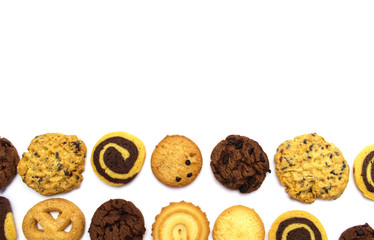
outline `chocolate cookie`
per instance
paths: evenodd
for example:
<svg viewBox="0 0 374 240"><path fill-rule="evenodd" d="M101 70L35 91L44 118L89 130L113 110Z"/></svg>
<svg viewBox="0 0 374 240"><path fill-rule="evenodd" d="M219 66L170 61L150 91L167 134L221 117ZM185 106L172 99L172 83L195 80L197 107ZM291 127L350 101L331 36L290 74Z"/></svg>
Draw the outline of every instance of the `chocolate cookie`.
<svg viewBox="0 0 374 240"><path fill-rule="evenodd" d="M131 181L138 174L142 167L145 159L146 153L145 147L142 141L133 135L123 132L118 131L107 134L98 141L94 147L91 157L91 164L96 175L103 181L108 184L115 186L121 186Z"/></svg>
<svg viewBox="0 0 374 240"><path fill-rule="evenodd" d="M142 240L145 232L145 225L143 216L141 212L132 202L121 199L112 199L102 204L98 209L97 209L92 218L91 223L89 230L90 238L93 240Z"/></svg>
<svg viewBox="0 0 374 240"><path fill-rule="evenodd" d="M8 199L0 196L0 239L5 240L15 240L17 237L16 228L15 230L15 225L12 212L10 203Z"/></svg>
<svg viewBox="0 0 374 240"><path fill-rule="evenodd" d="M355 160L353 169L355 182L357 186L360 190L364 196L372 200L374 200L374 170L373 166L374 158L374 145L370 145L366 147L358 154L358 155Z"/></svg>
<svg viewBox="0 0 374 240"><path fill-rule="evenodd" d="M0 190L3 189L9 185L14 178L17 173L17 165L20 159L16 149L10 141L5 138L0 138Z"/></svg>
<svg viewBox="0 0 374 240"><path fill-rule="evenodd" d="M226 187L231 189L238 190L242 193L249 193L258 189L264 180L268 171L270 173L268 157L257 142L247 137L238 135L230 135L224 140L218 143L211 153L211 161L210 165L216 179Z"/></svg>
<svg viewBox="0 0 374 240"><path fill-rule="evenodd" d="M339 240L374 240L374 231L367 223L363 225L359 225L349 228L343 232L339 238Z"/></svg>

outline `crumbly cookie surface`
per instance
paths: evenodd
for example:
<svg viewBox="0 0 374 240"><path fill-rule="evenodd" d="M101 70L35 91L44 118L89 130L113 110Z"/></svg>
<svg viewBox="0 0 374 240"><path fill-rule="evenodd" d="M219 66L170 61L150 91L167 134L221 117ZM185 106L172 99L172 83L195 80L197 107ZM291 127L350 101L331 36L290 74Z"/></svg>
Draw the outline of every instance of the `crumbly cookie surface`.
<svg viewBox="0 0 374 240"><path fill-rule="evenodd" d="M202 166L202 156L199 148L194 142L185 136L177 135L172 135L170 136L166 136L156 147L151 156L151 166L153 174L158 180L166 185L173 187L181 187L190 184L197 177L201 170Z"/></svg>
<svg viewBox="0 0 374 240"><path fill-rule="evenodd" d="M16 149L13 145L8 139L4 138L0 138L0 189L3 189L7 187L12 181L17 173L17 165L20 159Z"/></svg>
<svg viewBox="0 0 374 240"><path fill-rule="evenodd" d="M369 145L362 150L355 159L353 169L355 182L357 186L360 190L364 196L372 200L374 200L374 170L373 166L374 158L374 145Z"/></svg>
<svg viewBox="0 0 374 240"><path fill-rule="evenodd" d="M255 210L241 205L235 205L224 210L218 217L214 225L212 235L214 240L241 240L245 239L258 240L264 240L265 236L265 229L262 220Z"/></svg>
<svg viewBox="0 0 374 240"><path fill-rule="evenodd" d="M349 167L340 150L332 143L328 143L319 135L313 133L295 137L294 140L288 140L282 143L278 148L274 158L276 165L276 173L282 185L286 186L286 191L291 198L307 203L313 203L317 198L331 200L338 198L344 191L347 185L349 178Z"/></svg>
<svg viewBox="0 0 374 240"><path fill-rule="evenodd" d="M273 223L269 232L269 240L300 240L300 239L328 240L327 235L320 221L313 215L307 212L299 210L292 210L284 213L277 218Z"/></svg>
<svg viewBox="0 0 374 240"><path fill-rule="evenodd" d="M160 213L156 216L155 221L152 226L152 235L154 240L166 240L175 239L188 240L207 240L210 232L209 226L209 222L207 218L205 213L199 207L194 205L194 204L183 201L179 202L174 202L167 206L163 208Z"/></svg>
<svg viewBox="0 0 374 240"><path fill-rule="evenodd" d="M66 192L79 187L83 177L81 173L84 171L85 158L87 150L84 143L74 135L65 135L58 133L48 133L42 135L36 136L31 142L28 148L28 152L24 153L18 165L17 170L23 181L31 188L43 195L51 195Z"/></svg>
<svg viewBox="0 0 374 240"><path fill-rule="evenodd" d="M230 135L224 140L223 140L216 145L211 154L211 161L210 165L216 179L227 188L231 189L238 190L242 193L249 193L258 189L262 184L266 176L266 173L270 172L268 157L259 144L255 141L247 137L238 135Z"/></svg>

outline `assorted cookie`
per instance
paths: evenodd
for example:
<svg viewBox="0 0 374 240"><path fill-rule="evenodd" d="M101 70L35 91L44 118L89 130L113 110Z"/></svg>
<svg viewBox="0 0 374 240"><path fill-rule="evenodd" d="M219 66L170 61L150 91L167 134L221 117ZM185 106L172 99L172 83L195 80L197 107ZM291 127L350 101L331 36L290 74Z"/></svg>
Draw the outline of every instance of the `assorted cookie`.
<svg viewBox="0 0 374 240"><path fill-rule="evenodd" d="M317 198L330 200L337 199L344 191L347 185L349 178L349 167L340 150L332 143L328 143L319 135L313 133L295 137L294 140L288 140L284 142L278 147L274 158L276 166L276 173L282 185L286 186L286 191L291 198L306 203L313 203Z"/></svg>
<svg viewBox="0 0 374 240"><path fill-rule="evenodd" d="M212 235L214 240L240 240L244 239L259 240L264 240L265 236L265 229L262 220L255 210L241 205L235 205L224 210L218 217L215 222L213 229Z"/></svg>
<svg viewBox="0 0 374 240"><path fill-rule="evenodd" d="M42 195L50 195L67 192L79 187L81 182L83 179L82 173L84 170L85 158L87 150L85 145L76 135L66 135L58 133L49 133L37 136L31 141L27 152L24 153L17 167L17 171L23 181L31 188Z"/></svg>
<svg viewBox="0 0 374 240"><path fill-rule="evenodd" d="M100 206L95 212L92 218L91 223L89 229L89 235L92 240L142 240L144 234L146 230L145 227L144 218L141 212L132 202L121 199L111 199Z"/></svg>
<svg viewBox="0 0 374 240"><path fill-rule="evenodd" d="M357 186L364 196L369 199L374 200L374 167L373 163L374 159L374 145L370 145L366 147L359 153L354 162L353 170L355 182Z"/></svg>
<svg viewBox="0 0 374 240"><path fill-rule="evenodd" d="M58 240L79 240L83 236L85 228L85 217L81 210L73 202L60 198L52 198L40 202L33 206L26 214L23 220L22 227L23 232L26 239L31 240L51 239ZM55 219L52 214L54 212L58 212L57 218ZM70 226L71 226L71 230L65 230Z"/></svg>
<svg viewBox="0 0 374 240"><path fill-rule="evenodd" d="M17 239L17 234L15 226L14 220L10 203L8 199L4 197L0 196L0 239L5 240L13 240Z"/></svg>
<svg viewBox="0 0 374 240"><path fill-rule="evenodd" d="M0 138L0 190L1 190L7 187L12 181L13 180L17 173L17 165L20 159L17 150L9 140L5 138Z"/></svg>
<svg viewBox="0 0 374 240"><path fill-rule="evenodd" d="M339 238L339 240L374 240L374 231L367 223L363 225L352 226L354 227L349 228L342 233Z"/></svg>
<svg viewBox="0 0 374 240"><path fill-rule="evenodd" d="M292 210L284 213L277 218L273 223L269 232L269 240L296 240L305 239L326 240L328 239L325 230L320 222L316 217L309 213L304 211L298 210Z"/></svg>
<svg viewBox="0 0 374 240"><path fill-rule="evenodd" d="M193 182L200 172L202 167L202 155L197 145L187 137L179 135L170 135L172 136L167 136L157 145L152 154L151 159L151 166L153 174L159 181L168 186L173 187L183 187Z"/></svg>
<svg viewBox="0 0 374 240"><path fill-rule="evenodd" d="M112 132L102 137L96 144L93 149L91 157L91 164L95 173L101 180L108 184L115 186L121 186L131 181L141 171L146 155L146 150L142 141L135 136L124 132Z"/></svg>
<svg viewBox="0 0 374 240"><path fill-rule="evenodd" d="M221 141L216 145L211 154L211 161L210 165L215 177L221 184L230 189L237 190L242 193L249 193L255 191L262 185L267 173L270 173L268 157L259 144L255 141L247 137L238 135L229 135L226 139Z"/></svg>
<svg viewBox="0 0 374 240"><path fill-rule="evenodd" d="M152 226L152 235L154 240L184 239L195 240L207 240L210 232L209 223L205 213L197 206L187 202L182 201L182 202L171 203L166 207L162 208L161 212L156 216L155 221Z"/></svg>

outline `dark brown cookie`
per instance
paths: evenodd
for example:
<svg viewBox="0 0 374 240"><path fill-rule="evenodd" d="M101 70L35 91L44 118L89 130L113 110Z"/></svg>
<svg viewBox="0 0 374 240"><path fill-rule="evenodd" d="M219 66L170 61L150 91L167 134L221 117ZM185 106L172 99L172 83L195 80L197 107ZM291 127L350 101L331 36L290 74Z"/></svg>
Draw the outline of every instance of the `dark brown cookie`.
<svg viewBox="0 0 374 240"><path fill-rule="evenodd" d="M145 228L144 218L141 212L132 202L121 199L112 199L102 204L98 209L97 209L92 218L91 223L89 230L90 238L94 240L142 240L146 229Z"/></svg>
<svg viewBox="0 0 374 240"><path fill-rule="evenodd" d="M359 225L349 228L343 232L339 238L339 240L374 240L374 231L367 223L363 225Z"/></svg>
<svg viewBox="0 0 374 240"><path fill-rule="evenodd" d="M17 165L20 159L16 149L12 144L10 141L5 138L0 138L0 189L2 189L8 186L11 182L17 173Z"/></svg>
<svg viewBox="0 0 374 240"><path fill-rule="evenodd" d="M216 179L226 187L231 189L238 190L242 193L249 193L258 189L264 180L268 171L270 173L268 157L257 142L247 137L238 135L229 135L226 139L219 142L213 150L211 156L211 167Z"/></svg>

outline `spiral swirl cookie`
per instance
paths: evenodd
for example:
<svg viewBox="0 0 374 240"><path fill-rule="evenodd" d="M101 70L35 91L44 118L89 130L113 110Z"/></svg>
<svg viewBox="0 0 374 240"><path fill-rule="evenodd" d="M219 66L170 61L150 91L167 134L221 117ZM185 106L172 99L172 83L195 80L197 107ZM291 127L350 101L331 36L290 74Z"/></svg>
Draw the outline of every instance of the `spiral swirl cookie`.
<svg viewBox="0 0 374 240"><path fill-rule="evenodd" d="M266 154L257 142L247 137L238 135L230 135L224 140L218 143L211 153L211 168L216 179L222 184L229 189L238 190L242 193L249 193L258 189L262 184L266 176L266 173L270 172L268 159Z"/></svg>
<svg viewBox="0 0 374 240"><path fill-rule="evenodd" d="M121 199L111 199L100 206L95 212L92 218L89 230L90 238L92 240L142 240L144 234L146 230L144 224L144 220L143 216L141 212L132 202Z"/></svg>
<svg viewBox="0 0 374 240"><path fill-rule="evenodd" d="M14 220L9 200L4 197L0 197L0 239L5 240L15 240L17 237L17 235Z"/></svg>
<svg viewBox="0 0 374 240"><path fill-rule="evenodd" d="M343 232L339 238L339 240L374 240L374 231L367 223L363 225L352 226L354 227L349 228Z"/></svg>
<svg viewBox="0 0 374 240"><path fill-rule="evenodd" d="M349 178L349 167L340 150L332 143L328 143L319 135L313 133L295 137L294 140L288 140L282 143L278 148L274 158L276 165L276 173L282 185L286 186L286 191L292 199L307 203L312 203L318 198L329 200L337 199L344 191L347 185Z"/></svg>
<svg viewBox="0 0 374 240"><path fill-rule="evenodd" d="M31 141L28 149L29 152L24 153L17 167L17 171L23 181L31 188L43 195L51 195L59 193L67 192L79 187L83 177L81 173L84 171L85 158L87 150L85 145L76 135L65 135L58 133L49 133L37 136Z"/></svg>
<svg viewBox="0 0 374 240"><path fill-rule="evenodd" d="M269 232L269 240L299 240L301 239L306 240L328 240L327 235L322 225L318 219L310 213L303 211L297 210L289 211L279 216L273 223L271 228Z"/></svg>
<svg viewBox="0 0 374 240"><path fill-rule="evenodd" d="M85 217L79 208L73 203L65 199L59 198L51 198L38 203L31 208L26 214L23 220L22 227L25 237L29 240L47 240L51 239L56 240L79 240L83 236L85 227ZM52 216L53 211L59 213L56 219ZM71 229L68 230L69 225L71 225Z"/></svg>
<svg viewBox="0 0 374 240"><path fill-rule="evenodd" d="M91 163L94 171L99 178L106 183L115 186L121 186L133 180L140 171L143 165L145 159L146 153L145 147L142 141L133 135L123 132L112 132L102 137L94 146L91 158Z"/></svg>
<svg viewBox="0 0 374 240"><path fill-rule="evenodd" d="M166 136L156 147L151 156L151 166L154 176L161 182L170 187L181 187L190 184L197 177L201 170L202 166L202 156L199 148L194 142L185 136L177 135L172 135L170 136Z"/></svg>
<svg viewBox="0 0 374 240"><path fill-rule="evenodd" d="M0 189L3 189L7 187L12 181L17 173L17 165L20 159L16 149L13 145L8 139L4 138L0 138Z"/></svg>
<svg viewBox="0 0 374 240"><path fill-rule="evenodd" d="M152 226L152 235L154 240L169 240L173 239L188 240L207 240L210 232L209 226L209 222L207 218L205 213L198 207L190 203L182 201L175 203L170 203L170 205L166 207L162 208L161 212L156 216L155 221Z"/></svg>
<svg viewBox="0 0 374 240"><path fill-rule="evenodd" d="M240 205L235 205L224 210L217 218L213 228L213 240L242 240L246 239L257 240L264 240L265 236L265 230L264 225L259 215L254 211L256 210Z"/></svg>
<svg viewBox="0 0 374 240"><path fill-rule="evenodd" d="M357 186L365 197L374 200L374 163L373 165L374 157L374 145L370 145L366 147L358 154L358 155L355 160L353 169L355 182Z"/></svg>

